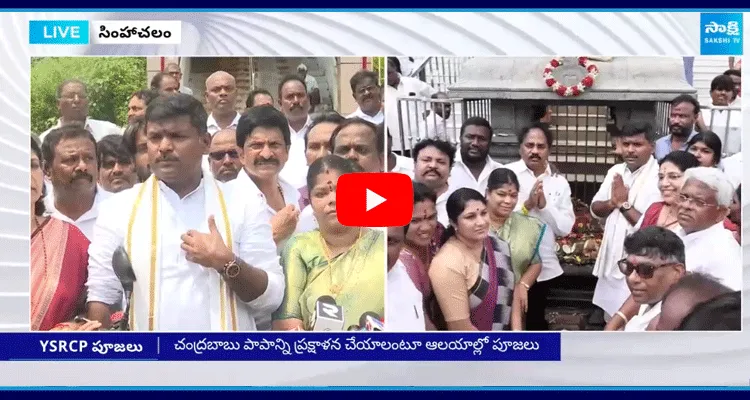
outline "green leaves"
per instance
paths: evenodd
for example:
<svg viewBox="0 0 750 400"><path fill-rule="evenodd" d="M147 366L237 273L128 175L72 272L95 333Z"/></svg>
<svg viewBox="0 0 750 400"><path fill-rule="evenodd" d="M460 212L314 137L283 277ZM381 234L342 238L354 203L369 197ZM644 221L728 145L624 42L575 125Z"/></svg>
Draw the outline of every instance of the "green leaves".
<svg viewBox="0 0 750 400"><path fill-rule="evenodd" d="M109 121L121 126L125 125L127 120L127 103L132 93L147 87L146 59L142 57L41 57L32 59L31 64L31 129L34 134L40 134L55 124L58 117L56 90L60 83L67 79L79 79L88 85L89 114L91 118Z"/></svg>

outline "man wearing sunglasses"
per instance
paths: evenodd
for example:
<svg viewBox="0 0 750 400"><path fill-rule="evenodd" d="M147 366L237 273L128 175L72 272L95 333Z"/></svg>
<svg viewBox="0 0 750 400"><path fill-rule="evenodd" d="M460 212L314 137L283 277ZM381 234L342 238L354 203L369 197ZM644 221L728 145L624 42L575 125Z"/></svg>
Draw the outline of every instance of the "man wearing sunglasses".
<svg viewBox="0 0 750 400"><path fill-rule="evenodd" d="M235 179L242 168L242 163L240 160L240 151L236 143L236 130L231 128L220 130L212 136L209 152L209 164L214 177L221 182L227 182Z"/></svg>
<svg viewBox="0 0 750 400"><path fill-rule="evenodd" d="M619 269L625 275L627 284L634 300L640 307L638 314L631 319L624 327L624 331L645 331L651 321L660 314L662 301L668 290L686 274L685 261L685 247L679 236L670 230L656 226L649 226L626 237L623 245L626 257L618 262ZM623 315L616 314L622 318L626 319Z"/></svg>
<svg viewBox="0 0 750 400"><path fill-rule="evenodd" d="M734 195L734 189L728 177L719 168L697 167L686 170L685 179L678 200L678 218L681 228L677 233L681 236L685 244L687 270L691 272L699 272L716 278L719 282L733 290L742 290L742 272L741 249L732 232L724 228L724 221L729 214Z"/></svg>

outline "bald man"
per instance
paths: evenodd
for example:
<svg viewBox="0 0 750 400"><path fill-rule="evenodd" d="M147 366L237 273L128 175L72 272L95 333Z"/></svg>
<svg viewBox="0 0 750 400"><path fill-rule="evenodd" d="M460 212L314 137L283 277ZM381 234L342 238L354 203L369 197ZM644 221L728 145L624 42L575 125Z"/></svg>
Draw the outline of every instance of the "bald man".
<svg viewBox="0 0 750 400"><path fill-rule="evenodd" d="M236 143L236 131L233 129L223 129L212 136L209 152L209 158L210 168L215 178L222 182L227 182L236 179L242 167L242 163L240 159L240 150Z"/></svg>
<svg viewBox="0 0 750 400"><path fill-rule="evenodd" d="M178 92L186 94L193 95L193 91L186 86L182 84L182 80L183 76L180 66L176 63L170 63L165 66L164 72L172 76L177 80L178 84Z"/></svg>
<svg viewBox="0 0 750 400"><path fill-rule="evenodd" d="M209 134L213 135L224 129L235 129L240 117L240 113L236 111L237 90L235 78L229 73L222 71L217 71L209 76L206 80L206 85L205 98L211 112L207 121L207 126Z"/></svg>
<svg viewBox="0 0 750 400"><path fill-rule="evenodd" d="M731 289L718 282L714 277L700 273L689 273L672 286L666 294L662 303L661 312L653 327L656 330L677 330L680 326L685 318L700 304L707 302L719 296L728 294L733 292Z"/></svg>

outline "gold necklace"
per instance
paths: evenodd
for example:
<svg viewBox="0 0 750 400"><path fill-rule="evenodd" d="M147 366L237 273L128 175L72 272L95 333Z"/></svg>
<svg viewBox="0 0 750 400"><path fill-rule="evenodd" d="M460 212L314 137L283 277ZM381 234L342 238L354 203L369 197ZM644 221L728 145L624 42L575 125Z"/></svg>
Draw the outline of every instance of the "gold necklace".
<svg viewBox="0 0 750 400"><path fill-rule="evenodd" d="M350 269L342 283L334 284L333 271L333 264L341 258L338 258L334 261L332 261L332 253L327 243L319 230L319 235L321 243L322 244L328 267L329 281L330 282L329 291L333 294L333 298L337 296L343 288L343 284L347 282L352 273L354 268ZM359 232L358 237L354 243L350 247L350 248L355 246L363 236L364 229L360 228ZM356 246L355 249L356 252Z"/></svg>

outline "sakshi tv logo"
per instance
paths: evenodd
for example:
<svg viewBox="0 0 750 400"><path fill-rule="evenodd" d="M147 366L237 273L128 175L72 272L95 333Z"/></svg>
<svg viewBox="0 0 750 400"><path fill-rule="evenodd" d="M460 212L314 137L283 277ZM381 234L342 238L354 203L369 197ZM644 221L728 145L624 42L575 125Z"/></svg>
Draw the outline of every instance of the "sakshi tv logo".
<svg viewBox="0 0 750 400"><path fill-rule="evenodd" d="M738 56L743 54L743 13L701 13L701 33L700 54L707 56L715 55Z"/></svg>

